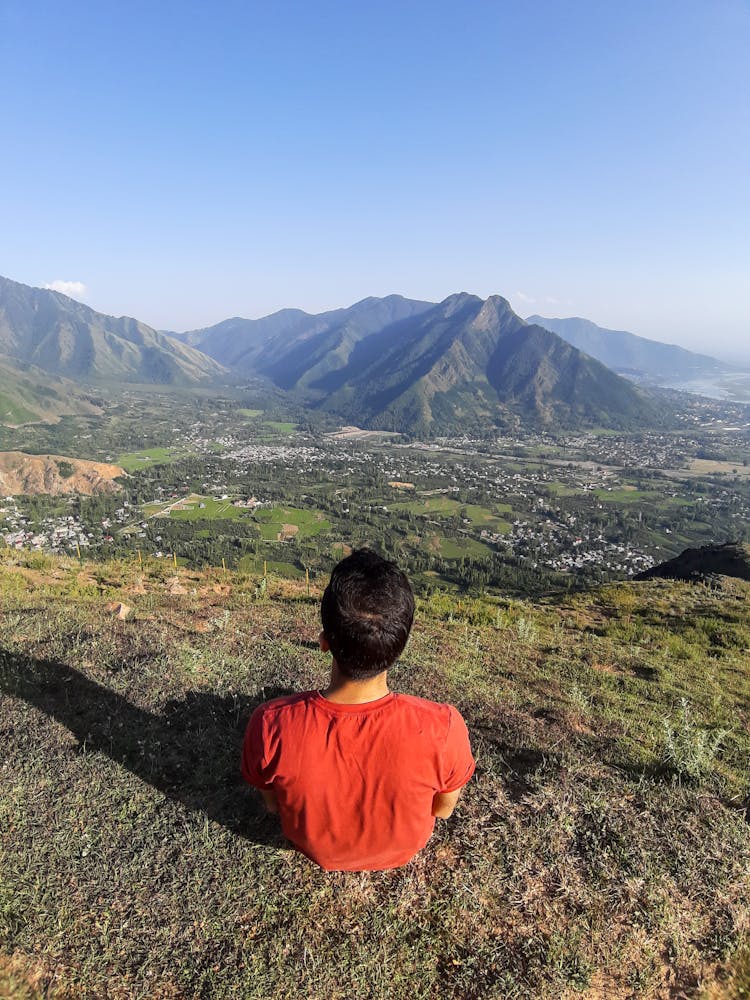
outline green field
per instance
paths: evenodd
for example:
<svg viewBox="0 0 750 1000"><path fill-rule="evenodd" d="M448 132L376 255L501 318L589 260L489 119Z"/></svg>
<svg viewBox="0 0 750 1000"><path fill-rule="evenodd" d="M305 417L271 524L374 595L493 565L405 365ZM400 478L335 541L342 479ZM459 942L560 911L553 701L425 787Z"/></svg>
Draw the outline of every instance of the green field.
<svg viewBox="0 0 750 1000"><path fill-rule="evenodd" d="M459 559L463 557L482 558L492 555L493 551L489 546L472 538L448 538L436 535L432 537L438 541L435 547L436 553L449 560Z"/></svg>
<svg viewBox="0 0 750 1000"><path fill-rule="evenodd" d="M275 541L280 540L279 536L283 534L290 538L296 536L302 538L311 537L330 530L331 525L322 512L317 510L300 509L289 507L278 507L270 509L263 509L255 513L255 519L259 524L261 536L265 541Z"/></svg>
<svg viewBox="0 0 750 1000"><path fill-rule="evenodd" d="M176 448L157 447L120 455L116 460L116 464L121 466L128 472L136 471L153 465L166 464L177 460L186 454L184 449Z"/></svg>
<svg viewBox="0 0 750 1000"><path fill-rule="evenodd" d="M268 420L264 420L263 425L283 434L292 434L296 429L296 424L291 422Z"/></svg>
<svg viewBox="0 0 750 1000"><path fill-rule="evenodd" d="M464 504L450 497L444 496L438 496L422 499L393 503L388 506L395 512L404 511L427 517L450 517L457 516L466 517L475 528L484 528L499 533L507 533L511 527L510 522L497 515L512 513L511 507L506 504L496 504L491 508L470 504Z"/></svg>
<svg viewBox="0 0 750 1000"><path fill-rule="evenodd" d="M151 517L162 512L168 511L168 517L179 520L198 520L235 519L250 516L247 509L234 507L231 500L216 500L210 497L196 494L190 494L184 498L163 503L153 503L144 505L143 510L146 517Z"/></svg>
<svg viewBox="0 0 750 1000"><path fill-rule="evenodd" d="M270 430L281 434L290 435L296 430L296 424L289 421L281 421L269 419L263 419L265 411L260 409L244 408L240 408L236 412L241 416L256 423L261 429Z"/></svg>
<svg viewBox="0 0 750 1000"><path fill-rule="evenodd" d="M643 491L636 489L613 488L613 489L600 488L590 492L599 499L610 502L632 503L643 500L652 500L663 499L663 495L652 491Z"/></svg>
<svg viewBox="0 0 750 1000"><path fill-rule="evenodd" d="M547 481L543 485L557 496L570 496L582 494L584 491L580 489L558 481Z"/></svg>

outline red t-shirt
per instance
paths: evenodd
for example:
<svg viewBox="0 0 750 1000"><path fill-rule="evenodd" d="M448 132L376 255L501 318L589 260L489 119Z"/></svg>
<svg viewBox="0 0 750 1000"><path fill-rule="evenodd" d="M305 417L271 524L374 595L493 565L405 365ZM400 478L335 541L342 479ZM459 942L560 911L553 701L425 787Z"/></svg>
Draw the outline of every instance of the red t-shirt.
<svg viewBox="0 0 750 1000"><path fill-rule="evenodd" d="M314 690L271 701L257 707L248 724L243 747L242 774L256 788L275 791L283 833L298 849L327 870L382 870L403 865L426 844L433 830L432 802L435 794L455 791L468 781L475 770L465 723L456 708L395 692L365 704L335 704Z"/></svg>

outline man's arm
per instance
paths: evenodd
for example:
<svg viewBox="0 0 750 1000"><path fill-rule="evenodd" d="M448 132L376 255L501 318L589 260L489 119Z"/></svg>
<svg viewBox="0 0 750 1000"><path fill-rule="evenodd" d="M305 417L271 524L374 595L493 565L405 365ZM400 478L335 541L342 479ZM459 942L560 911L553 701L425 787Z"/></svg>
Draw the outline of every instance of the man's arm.
<svg viewBox="0 0 750 1000"><path fill-rule="evenodd" d="M452 792L442 793L436 793L433 799L432 806L432 815L438 818L442 818L447 819L451 815L460 796L464 788L460 788Z"/></svg>
<svg viewBox="0 0 750 1000"><path fill-rule="evenodd" d="M465 723L459 712L452 706L447 706L450 714L448 730L443 755L443 763L439 780L443 788L454 790L434 793L431 814L436 817L446 819L451 816L465 784L469 781L475 769L475 762L472 756L468 731Z"/></svg>
<svg viewBox="0 0 750 1000"><path fill-rule="evenodd" d="M263 766L266 750L266 742L264 738L263 713L266 705L260 705L253 713L248 723L244 738L241 759L241 771L244 779L258 791L263 799L268 814L278 814L278 803L267 769Z"/></svg>
<svg viewBox="0 0 750 1000"><path fill-rule="evenodd" d="M275 791L259 789L260 793L263 798L268 813L274 814L278 814L278 804Z"/></svg>

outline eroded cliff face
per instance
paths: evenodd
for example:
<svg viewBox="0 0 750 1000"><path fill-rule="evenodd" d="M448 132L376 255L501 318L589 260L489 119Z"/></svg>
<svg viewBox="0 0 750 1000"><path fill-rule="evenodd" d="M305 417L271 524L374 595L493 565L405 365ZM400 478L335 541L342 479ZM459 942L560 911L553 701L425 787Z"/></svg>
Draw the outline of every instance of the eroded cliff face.
<svg viewBox="0 0 750 1000"><path fill-rule="evenodd" d="M0 496L43 494L56 495L75 493L86 495L117 492L122 486L114 481L117 477L125 475L125 470L116 465L82 460L54 455L30 455L20 452L0 452Z"/></svg>

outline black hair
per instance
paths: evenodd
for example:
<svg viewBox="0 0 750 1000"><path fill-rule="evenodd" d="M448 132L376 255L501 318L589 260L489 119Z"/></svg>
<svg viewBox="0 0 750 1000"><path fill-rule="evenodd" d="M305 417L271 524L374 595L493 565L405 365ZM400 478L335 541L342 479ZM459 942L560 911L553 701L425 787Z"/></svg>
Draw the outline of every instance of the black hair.
<svg viewBox="0 0 750 1000"><path fill-rule="evenodd" d="M322 599L321 614L323 629L336 663L343 674L357 680L371 679L394 664L405 647L413 623L414 611L414 597L408 578L394 563L384 559L368 548L355 551L336 565Z"/></svg>

